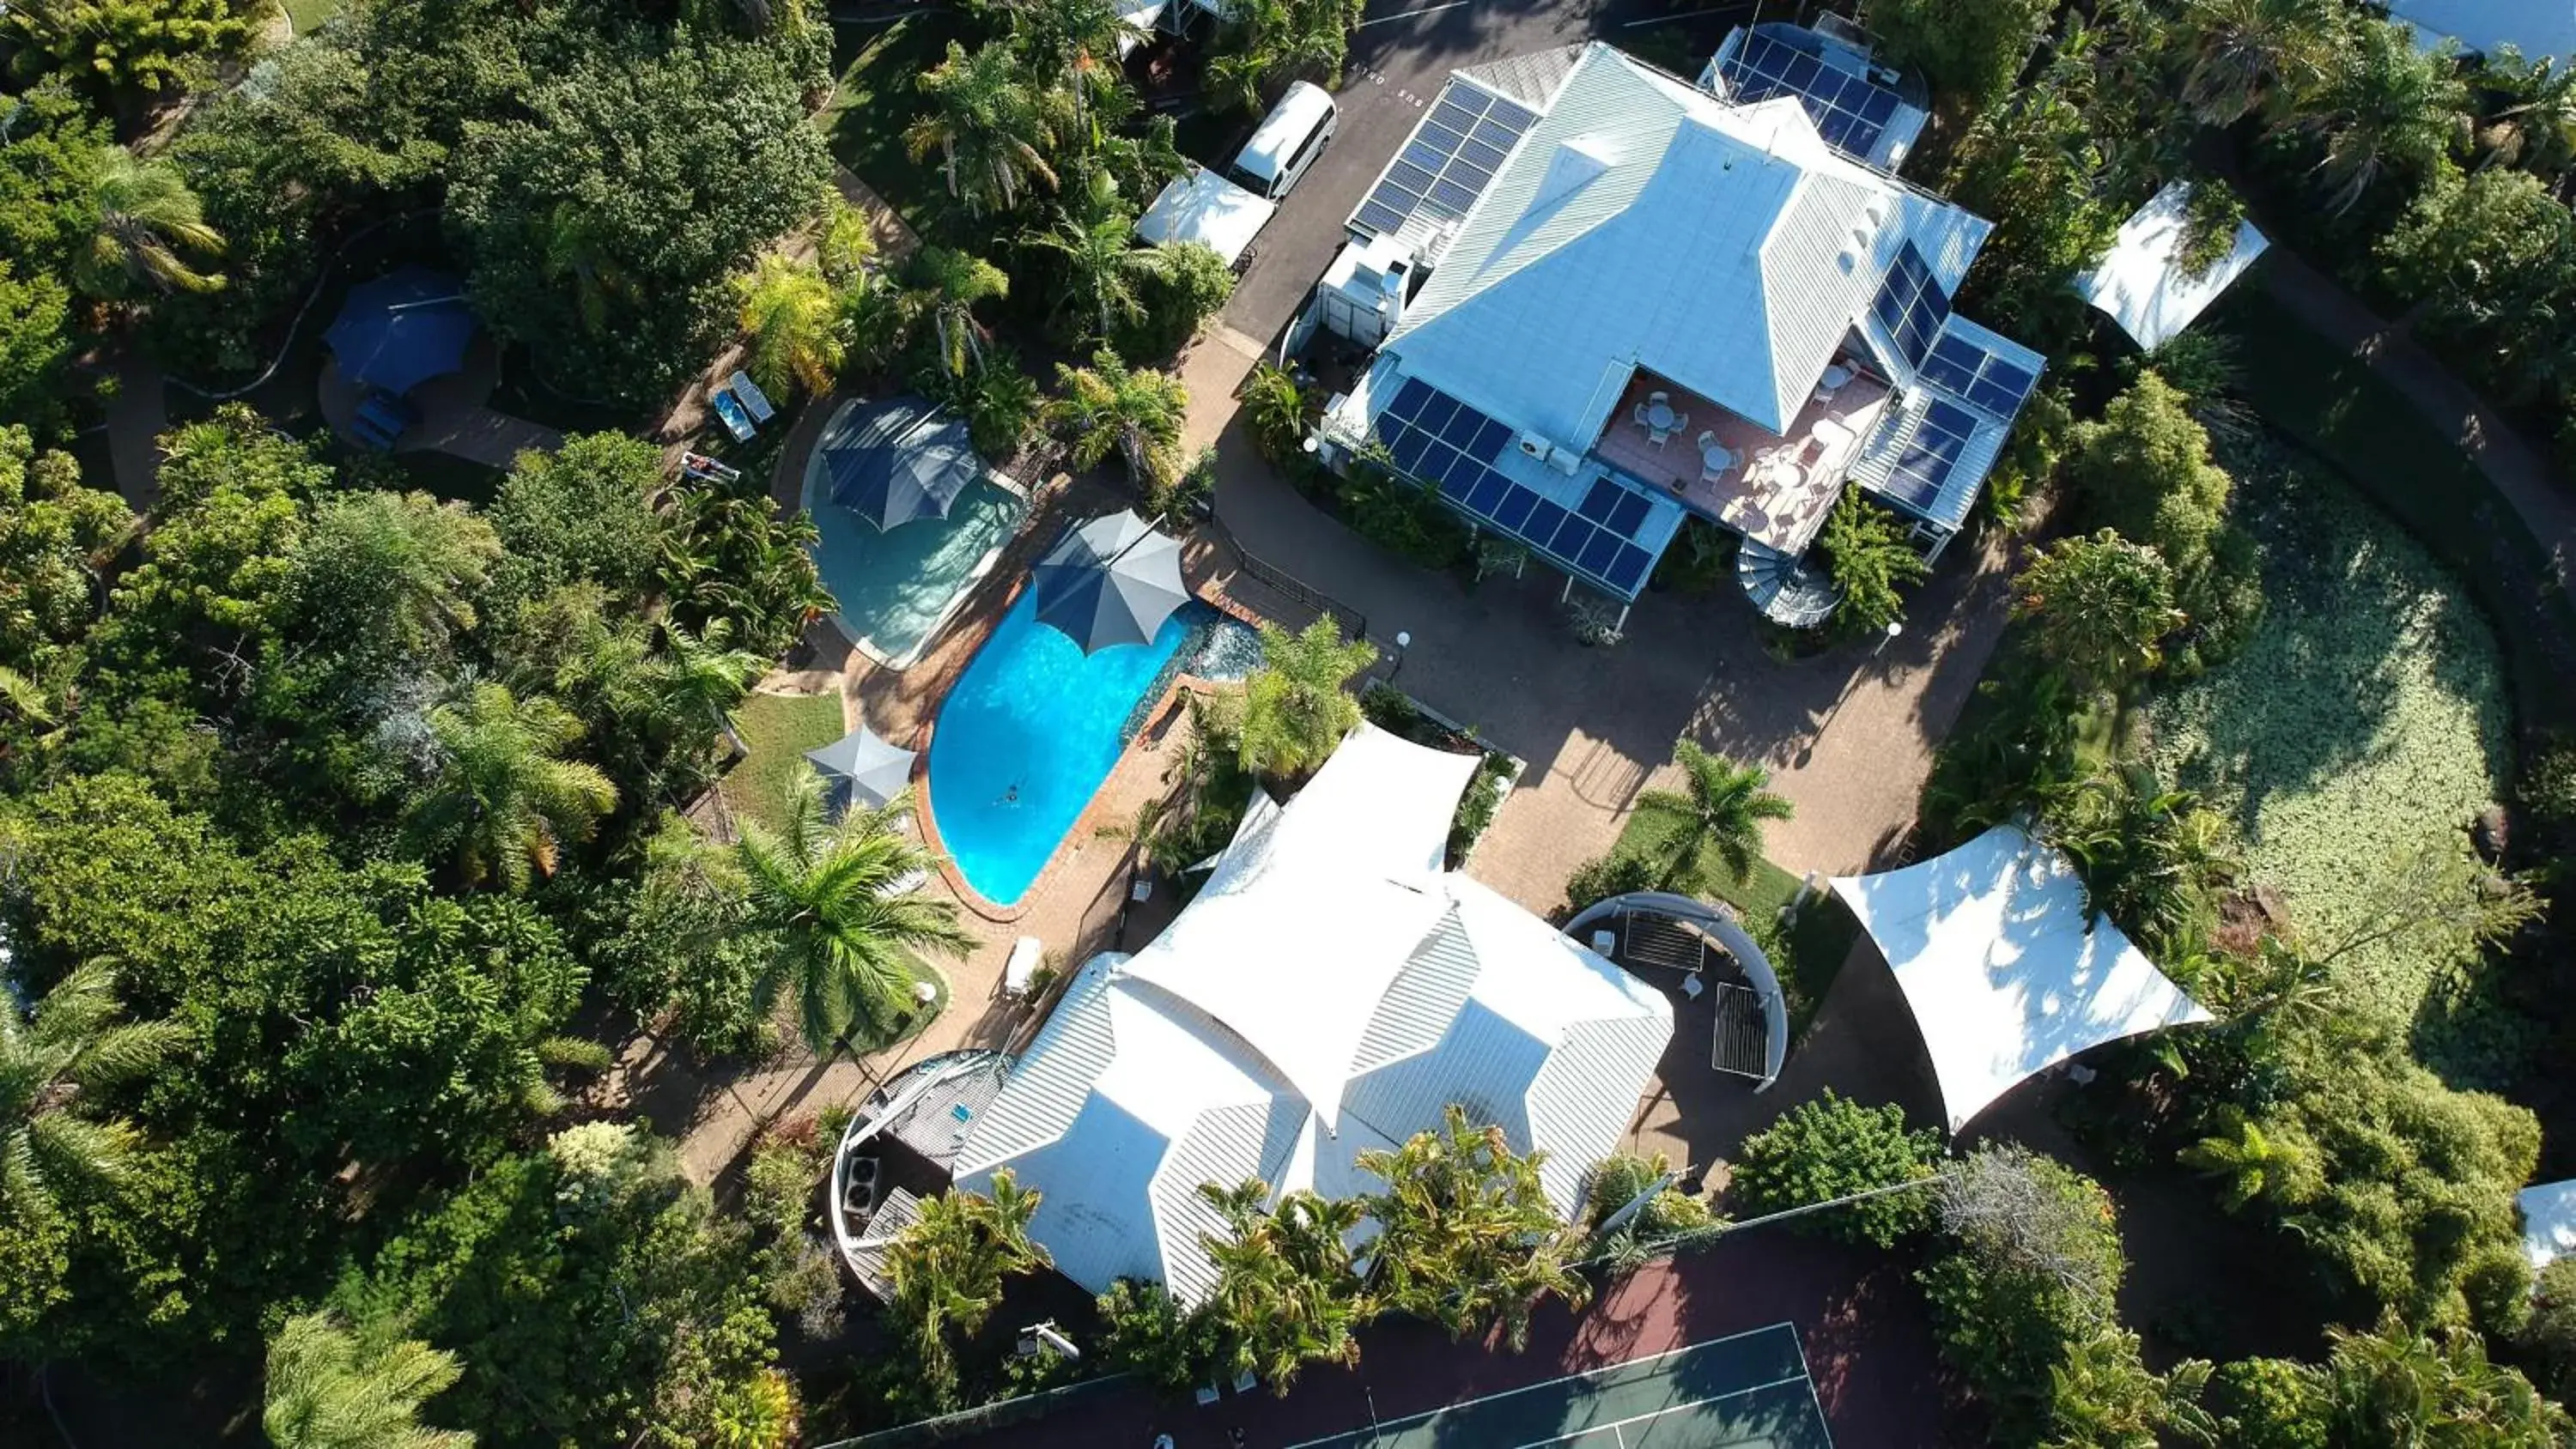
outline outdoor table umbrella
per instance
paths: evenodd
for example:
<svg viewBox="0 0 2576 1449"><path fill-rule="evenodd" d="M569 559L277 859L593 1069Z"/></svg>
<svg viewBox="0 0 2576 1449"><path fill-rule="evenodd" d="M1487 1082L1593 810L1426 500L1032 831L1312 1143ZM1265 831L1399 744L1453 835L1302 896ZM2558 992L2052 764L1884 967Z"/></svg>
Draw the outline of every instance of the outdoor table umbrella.
<svg viewBox="0 0 2576 1449"><path fill-rule="evenodd" d="M454 276L410 265L353 287L324 339L336 358L342 376L361 389L403 395L427 380L460 371L479 324L465 301L461 284Z"/></svg>
<svg viewBox="0 0 2576 1449"><path fill-rule="evenodd" d="M863 724L834 743L804 753L837 791L847 790L851 797L873 807L884 805L909 784L917 752L896 747L879 737Z"/></svg>
<svg viewBox="0 0 2576 1449"><path fill-rule="evenodd" d="M1031 571L1038 619L1068 635L1088 654L1117 645L1152 641L1167 617L1190 597L1181 575L1179 543L1149 526L1130 510L1091 520L1058 543Z"/></svg>
<svg viewBox="0 0 2576 1449"><path fill-rule="evenodd" d="M958 495L985 471L964 423L953 416L942 416L927 400L906 396L871 405L854 418L846 434L822 449L830 500L853 511L883 532L927 515L945 518Z"/></svg>

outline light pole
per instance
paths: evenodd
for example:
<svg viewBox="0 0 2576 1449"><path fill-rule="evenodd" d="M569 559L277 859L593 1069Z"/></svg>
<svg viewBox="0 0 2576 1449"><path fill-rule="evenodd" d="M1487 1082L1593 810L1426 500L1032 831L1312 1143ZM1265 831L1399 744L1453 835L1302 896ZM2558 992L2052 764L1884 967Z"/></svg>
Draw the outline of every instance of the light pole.
<svg viewBox="0 0 2576 1449"><path fill-rule="evenodd" d="M1885 626L1880 643L1873 651L1874 658L1883 653L1886 647L1902 635L1903 627L1901 620L1890 619Z"/></svg>
<svg viewBox="0 0 2576 1449"><path fill-rule="evenodd" d="M1386 681L1391 686L1402 668L1406 653L1412 641L1409 631L1399 630L1394 639L1395 651L1394 661Z"/></svg>

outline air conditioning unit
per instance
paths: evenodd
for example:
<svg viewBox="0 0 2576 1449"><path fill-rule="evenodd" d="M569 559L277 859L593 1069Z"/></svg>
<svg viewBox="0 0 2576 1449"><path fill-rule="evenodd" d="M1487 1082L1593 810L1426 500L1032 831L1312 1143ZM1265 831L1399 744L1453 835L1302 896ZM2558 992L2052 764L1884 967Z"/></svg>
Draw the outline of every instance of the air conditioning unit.
<svg viewBox="0 0 2576 1449"><path fill-rule="evenodd" d="M1583 460L1581 455L1571 448L1556 448L1545 460L1548 466L1561 474L1571 477L1580 470Z"/></svg>
<svg viewBox="0 0 2576 1449"><path fill-rule="evenodd" d="M1548 460L1554 449L1547 438L1534 432L1523 432L1518 436L1517 443L1519 451L1526 456L1543 462Z"/></svg>

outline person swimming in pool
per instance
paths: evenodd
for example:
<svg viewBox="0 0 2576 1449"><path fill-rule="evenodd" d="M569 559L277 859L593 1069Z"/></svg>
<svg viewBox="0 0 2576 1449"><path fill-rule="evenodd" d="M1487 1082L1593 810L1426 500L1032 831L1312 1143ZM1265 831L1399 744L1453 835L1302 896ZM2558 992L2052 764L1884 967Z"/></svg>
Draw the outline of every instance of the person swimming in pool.
<svg viewBox="0 0 2576 1449"><path fill-rule="evenodd" d="M1006 790L996 803L1003 805L1016 805L1019 801L1019 783L1014 781Z"/></svg>

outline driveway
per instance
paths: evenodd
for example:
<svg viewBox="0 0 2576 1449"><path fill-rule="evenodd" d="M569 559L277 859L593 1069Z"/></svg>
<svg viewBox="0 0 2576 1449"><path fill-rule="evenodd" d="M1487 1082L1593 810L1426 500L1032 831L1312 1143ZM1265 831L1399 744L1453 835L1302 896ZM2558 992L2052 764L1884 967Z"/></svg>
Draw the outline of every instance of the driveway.
<svg viewBox="0 0 2576 1449"><path fill-rule="evenodd" d="M1632 45L1642 33L1673 34L1701 58L1713 51L1727 29L1753 11L1751 3L1705 7L1661 5L1635 0L1375 0L1352 43L1343 87L1335 94L1341 114L1336 138L1287 198L1259 240L1259 256L1247 271L1224 315L1227 324L1263 343L1275 341L1343 242L1342 226L1456 68L1599 38Z"/></svg>

